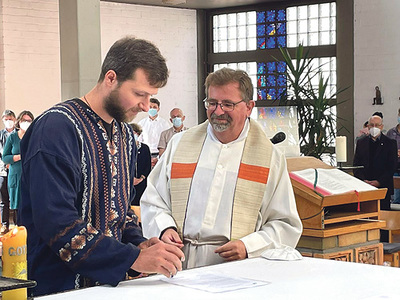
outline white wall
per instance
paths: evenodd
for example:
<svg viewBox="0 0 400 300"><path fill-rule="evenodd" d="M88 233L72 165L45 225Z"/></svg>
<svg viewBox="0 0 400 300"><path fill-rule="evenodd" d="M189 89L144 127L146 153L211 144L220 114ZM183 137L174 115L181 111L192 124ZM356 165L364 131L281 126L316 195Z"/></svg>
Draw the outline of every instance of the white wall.
<svg viewBox="0 0 400 300"><path fill-rule="evenodd" d="M151 41L159 48L162 54L166 59L170 74L166 87L162 88L156 96L161 102L160 116L169 121L169 111L175 107L181 108L186 116L185 125L189 127L197 124L197 53L196 30L196 11L192 10L113 3L109 2L101 2L101 17L102 55L103 59L112 43L116 40L126 35L131 35ZM135 122L147 116L147 113L140 113Z"/></svg>
<svg viewBox="0 0 400 300"><path fill-rule="evenodd" d="M386 130L393 127L397 124L397 113L400 106L400 36L399 32L400 24L400 0L355 0L354 19L355 24L354 29L354 67L355 71L354 104L355 118L354 122L355 134L357 134L363 123L376 111L381 111L384 116L384 125ZM384 103L383 105L372 105L375 94L375 87L379 85Z"/></svg>
<svg viewBox="0 0 400 300"><path fill-rule="evenodd" d="M58 1L50 0L2 0L0 12L2 20L0 46L0 89L0 114L5 108L13 110L17 114L23 110L30 110L36 116L44 110L60 100L60 67ZM0 127L3 128L3 123Z"/></svg>
<svg viewBox="0 0 400 300"><path fill-rule="evenodd" d="M0 0L0 115L5 108L13 110L17 114L24 109L31 110L36 117L46 109L65 99L61 99L60 53L59 30L58 1L54 0ZM184 110L186 117L185 125L190 126L197 124L197 56L196 33L196 11L192 10L143 6L112 3L101 1L101 16L102 54L103 58L114 41L128 34L149 40L156 44L166 58L170 73L170 78L166 87L160 90L157 96L161 102L161 116L169 120L169 111L176 106ZM136 121L146 116L143 112ZM0 128L4 128L1 121Z"/></svg>

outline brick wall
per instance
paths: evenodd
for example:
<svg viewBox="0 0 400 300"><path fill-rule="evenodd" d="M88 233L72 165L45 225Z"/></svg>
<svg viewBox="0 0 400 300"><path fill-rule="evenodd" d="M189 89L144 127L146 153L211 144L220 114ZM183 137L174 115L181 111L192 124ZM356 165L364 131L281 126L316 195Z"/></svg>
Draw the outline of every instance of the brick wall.
<svg viewBox="0 0 400 300"><path fill-rule="evenodd" d="M17 114L24 109L31 110L35 116L51 105L60 101L60 66L59 43L58 2L53 0L2 0L1 5L1 22L0 57L0 109L8 108L13 110Z"/></svg>
<svg viewBox="0 0 400 300"><path fill-rule="evenodd" d="M17 114L24 109L31 110L36 117L44 110L61 100L60 54L59 31L58 1L52 0L2 0L0 14L0 112L7 108L14 110ZM159 91L158 97L162 103L161 116L169 120L169 112L173 107L177 106L183 109L187 117L187 126L194 126L197 122L197 77L196 14L195 10L190 10L111 3L101 1L101 16L102 54L103 58L113 42L119 38L128 34L149 40L156 44L167 59L167 63L170 70L170 78L167 86ZM137 120L147 115L143 113Z"/></svg>

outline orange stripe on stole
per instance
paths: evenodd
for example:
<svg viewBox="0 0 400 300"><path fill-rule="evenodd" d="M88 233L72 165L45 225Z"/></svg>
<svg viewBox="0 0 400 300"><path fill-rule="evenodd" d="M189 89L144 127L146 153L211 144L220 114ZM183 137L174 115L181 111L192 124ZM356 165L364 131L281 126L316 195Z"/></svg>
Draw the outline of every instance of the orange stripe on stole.
<svg viewBox="0 0 400 300"><path fill-rule="evenodd" d="M171 177L172 179L185 178L192 178L194 174L196 167L197 163L172 163L171 170Z"/></svg>
<svg viewBox="0 0 400 300"><path fill-rule="evenodd" d="M268 179L269 172L269 168L257 166L241 163L239 169L238 177L242 179L260 183L266 184Z"/></svg>

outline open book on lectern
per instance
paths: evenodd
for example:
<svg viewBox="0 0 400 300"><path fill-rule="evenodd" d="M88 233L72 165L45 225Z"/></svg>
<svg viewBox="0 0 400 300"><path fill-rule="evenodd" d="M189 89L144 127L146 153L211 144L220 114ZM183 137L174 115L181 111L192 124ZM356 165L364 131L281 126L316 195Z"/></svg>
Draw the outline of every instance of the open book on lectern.
<svg viewBox="0 0 400 300"><path fill-rule="evenodd" d="M306 169L299 171L294 171L289 173L290 177L295 180L325 196L336 194L341 194L349 192L357 191L358 192L376 190L377 188L362 181L344 172L334 168L330 169L322 169L319 168L315 169Z"/></svg>

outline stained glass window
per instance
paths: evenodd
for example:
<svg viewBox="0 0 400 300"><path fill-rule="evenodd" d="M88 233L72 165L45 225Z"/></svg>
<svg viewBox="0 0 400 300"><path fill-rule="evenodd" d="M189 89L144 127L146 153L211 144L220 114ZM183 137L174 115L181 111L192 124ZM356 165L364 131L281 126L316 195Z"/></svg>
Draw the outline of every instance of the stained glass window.
<svg viewBox="0 0 400 300"><path fill-rule="evenodd" d="M286 70L286 63L281 61L275 62L263 62L257 63L257 100L277 100L285 94L286 88L286 77L284 73Z"/></svg>
<svg viewBox="0 0 400 300"><path fill-rule="evenodd" d="M271 49L281 47L286 47L286 10L282 9L278 10L273 10L261 11L257 12L257 49Z"/></svg>

